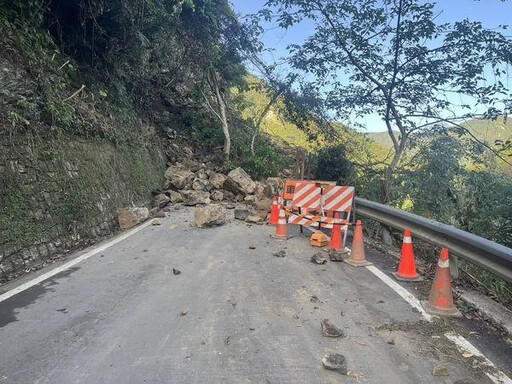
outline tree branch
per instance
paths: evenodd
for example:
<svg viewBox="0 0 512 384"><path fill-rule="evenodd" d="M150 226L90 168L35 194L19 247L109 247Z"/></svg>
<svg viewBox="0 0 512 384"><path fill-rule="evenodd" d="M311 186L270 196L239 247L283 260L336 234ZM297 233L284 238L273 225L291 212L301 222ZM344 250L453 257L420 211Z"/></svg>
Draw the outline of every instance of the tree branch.
<svg viewBox="0 0 512 384"><path fill-rule="evenodd" d="M404 130L395 107L392 102L392 96L395 85L396 79L398 72L398 63L400 44L401 15L402 11L402 0L399 0L398 13L396 29L395 44L393 64L393 73L391 83L387 91L387 96L385 92L385 96L387 101L386 111L386 115L385 119L389 135L392 139L395 150L398 151L399 147L398 143L396 139L392 130L391 124L389 123L391 110L393 109L393 115L403 136Z"/></svg>

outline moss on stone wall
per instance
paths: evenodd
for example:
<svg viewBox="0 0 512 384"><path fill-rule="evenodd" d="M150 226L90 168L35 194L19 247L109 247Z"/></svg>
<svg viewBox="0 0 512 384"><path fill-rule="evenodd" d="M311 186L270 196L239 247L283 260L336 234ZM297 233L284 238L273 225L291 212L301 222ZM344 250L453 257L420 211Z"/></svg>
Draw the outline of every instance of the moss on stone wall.
<svg viewBox="0 0 512 384"><path fill-rule="evenodd" d="M68 248L114 232L117 225L117 209L129 205L147 205L151 198L151 191L162 186L165 162L156 137L141 137L133 142L117 145L105 140L91 139L65 134L55 135L41 135L17 132L15 136L0 133L0 279L22 268L42 260L58 252L60 248Z"/></svg>

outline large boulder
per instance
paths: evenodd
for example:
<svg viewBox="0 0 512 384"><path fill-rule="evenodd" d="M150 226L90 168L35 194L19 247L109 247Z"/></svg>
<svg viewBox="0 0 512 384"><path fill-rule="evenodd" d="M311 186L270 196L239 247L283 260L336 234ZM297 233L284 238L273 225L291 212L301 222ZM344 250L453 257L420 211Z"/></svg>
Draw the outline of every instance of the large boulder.
<svg viewBox="0 0 512 384"><path fill-rule="evenodd" d="M271 177L267 179L265 183L265 187L264 191L266 196L270 198L274 197L279 189L279 187L282 183L281 179L277 177Z"/></svg>
<svg viewBox="0 0 512 384"><path fill-rule="evenodd" d="M157 218L165 218L166 216L166 214L164 210L159 207L155 207L150 210L150 217Z"/></svg>
<svg viewBox="0 0 512 384"><path fill-rule="evenodd" d="M216 204L212 204L204 207L197 208L194 213L195 225L200 228L205 227L215 226L225 224L227 219L227 212L225 208L220 205Z"/></svg>
<svg viewBox="0 0 512 384"><path fill-rule="evenodd" d="M235 193L239 193L245 196L253 193L255 189L256 185L254 181L250 177L243 169L239 167L233 170L228 174L224 183L224 188L231 191Z"/></svg>
<svg viewBox="0 0 512 384"><path fill-rule="evenodd" d="M223 175L219 173L212 173L209 178L210 184L216 189L221 189L223 186L226 179L226 176Z"/></svg>
<svg viewBox="0 0 512 384"><path fill-rule="evenodd" d="M121 229L127 229L131 228L140 223L148 219L149 215L149 209L144 207L140 208L123 208L118 210L118 215L119 225Z"/></svg>
<svg viewBox="0 0 512 384"><path fill-rule="evenodd" d="M155 196L153 202L153 207L163 208L165 206L170 202L171 202L171 198L166 195L167 194L162 193Z"/></svg>
<svg viewBox="0 0 512 384"><path fill-rule="evenodd" d="M170 190L165 192L170 196L171 203L175 204L180 203L182 203L184 199L181 193L174 191Z"/></svg>
<svg viewBox="0 0 512 384"><path fill-rule="evenodd" d="M258 224L263 222L264 218L261 217L255 214L254 214L247 216L245 220L247 223L251 223Z"/></svg>
<svg viewBox="0 0 512 384"><path fill-rule="evenodd" d="M245 209L235 209L234 212L234 218L237 220L245 220L251 213L249 210Z"/></svg>
<svg viewBox="0 0 512 384"><path fill-rule="evenodd" d="M218 190L215 190L210 193L210 198L214 201L222 201L224 198L224 194L222 191Z"/></svg>
<svg viewBox="0 0 512 384"><path fill-rule="evenodd" d="M262 198L254 201L253 206L256 210L261 211L270 212L272 207L272 203L273 203L272 199L266 198Z"/></svg>
<svg viewBox="0 0 512 384"><path fill-rule="evenodd" d="M189 206L194 206L200 204L210 204L211 200L210 199L210 193L205 191L182 191L182 195L184 200L182 204Z"/></svg>
<svg viewBox="0 0 512 384"><path fill-rule="evenodd" d="M177 165L178 166L171 166L167 169L165 173L165 177L167 181L166 184L166 188L172 186L180 190L185 188L194 178L194 173L187 169L181 166Z"/></svg>
<svg viewBox="0 0 512 384"><path fill-rule="evenodd" d="M265 210L256 210L253 214L260 217L262 221L265 221L268 217L269 216L267 211Z"/></svg>
<svg viewBox="0 0 512 384"><path fill-rule="evenodd" d="M259 182L255 182L256 186L254 191L254 195L258 198L263 198L265 195L265 185Z"/></svg>
<svg viewBox="0 0 512 384"><path fill-rule="evenodd" d="M202 180L207 180L208 178L208 176L206 171L203 167L196 172L196 177Z"/></svg>
<svg viewBox="0 0 512 384"><path fill-rule="evenodd" d="M235 195L230 191L222 190L224 191L222 191L224 195L224 199L227 200L233 201L235 199Z"/></svg>
<svg viewBox="0 0 512 384"><path fill-rule="evenodd" d="M196 178L192 183L192 189L196 191L204 191L209 189L208 181L198 178Z"/></svg>
<svg viewBox="0 0 512 384"><path fill-rule="evenodd" d="M246 197L242 200L245 202L252 205L253 204L254 204L257 199L257 197L253 195L247 195L249 196L244 196Z"/></svg>

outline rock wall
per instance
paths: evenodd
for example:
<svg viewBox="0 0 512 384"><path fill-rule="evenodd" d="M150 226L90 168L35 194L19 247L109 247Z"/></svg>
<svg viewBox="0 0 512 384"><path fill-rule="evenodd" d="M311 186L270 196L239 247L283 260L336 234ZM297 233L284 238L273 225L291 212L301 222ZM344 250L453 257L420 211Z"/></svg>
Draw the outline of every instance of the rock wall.
<svg viewBox="0 0 512 384"><path fill-rule="evenodd" d="M49 258L77 246L92 242L117 230L117 209L134 204L140 206L148 205L151 200L151 191L162 187L165 159L155 138L140 139L138 144L114 145L110 142L62 134L58 135L39 135L32 133L8 133L0 129L0 281L22 270L42 264Z"/></svg>

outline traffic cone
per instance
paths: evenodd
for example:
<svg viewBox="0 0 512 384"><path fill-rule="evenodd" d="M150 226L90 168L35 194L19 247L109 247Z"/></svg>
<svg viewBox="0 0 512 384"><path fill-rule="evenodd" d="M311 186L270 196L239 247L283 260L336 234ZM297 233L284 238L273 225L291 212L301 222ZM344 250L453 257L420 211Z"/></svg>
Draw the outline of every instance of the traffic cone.
<svg viewBox="0 0 512 384"><path fill-rule="evenodd" d="M271 225L277 225L279 217L279 210L278 199L276 195L273 200L270 218L268 224Z"/></svg>
<svg viewBox="0 0 512 384"><path fill-rule="evenodd" d="M449 262L449 254L448 249L443 248L441 253L428 302L422 302L423 306L426 312L433 315L456 317L461 317L460 313L455 306L453 300L452 286L451 286Z"/></svg>
<svg viewBox="0 0 512 384"><path fill-rule="evenodd" d="M401 253L401 257L397 273L393 273L394 277L398 280L405 281L420 281L424 280L418 275L416 268L415 259L412 243L412 239L411 234L409 229L405 229L404 233L402 249Z"/></svg>
<svg viewBox="0 0 512 384"><path fill-rule="evenodd" d="M345 259L344 261L351 265L355 267L359 267L371 265L373 264L365 260L364 242L363 237L362 224L359 219L356 224L356 228L354 233L351 254L349 259Z"/></svg>
<svg viewBox="0 0 512 384"><path fill-rule="evenodd" d="M341 251L345 248L344 247L341 231L341 224L337 224L333 223L333 229L332 227L331 237L329 245L329 250ZM337 211L334 215L334 219L339 219L339 214Z"/></svg>
<svg viewBox="0 0 512 384"><path fill-rule="evenodd" d="M279 212L279 216L276 228L276 232L274 237L278 239L288 239L287 232L287 225L286 220L285 213L284 209L281 208Z"/></svg>

